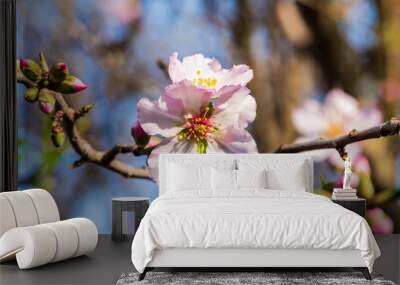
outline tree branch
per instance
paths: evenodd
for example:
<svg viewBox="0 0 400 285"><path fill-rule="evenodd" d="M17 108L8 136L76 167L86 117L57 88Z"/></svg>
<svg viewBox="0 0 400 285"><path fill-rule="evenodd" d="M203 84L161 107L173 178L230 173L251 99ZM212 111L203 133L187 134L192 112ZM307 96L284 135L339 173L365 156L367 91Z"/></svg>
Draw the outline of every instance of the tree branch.
<svg viewBox="0 0 400 285"><path fill-rule="evenodd" d="M105 168L117 173L127 178L137 178L150 179L148 168L142 168L134 167L116 159L115 156L119 153L125 152L126 148L113 147L109 152L105 152L94 149L89 142L84 139L75 125L76 117L76 111L70 107L60 93L55 93L56 101L59 109L63 110L64 114L64 128L71 144L74 149L81 157L73 166L78 167L84 163L89 162ZM115 153L116 148L119 152Z"/></svg>
<svg viewBox="0 0 400 285"><path fill-rule="evenodd" d="M286 144L281 145L274 153L296 153L306 151L316 150L321 149L336 149L342 157L346 154L344 150L347 145L357 142L366 140L389 136L399 135L400 131L400 118L392 118L391 120L387 121L382 124L378 126L372 127L361 131L353 130L346 135L341 136L334 139L323 139L323 138L316 140L302 143Z"/></svg>
<svg viewBox="0 0 400 285"><path fill-rule="evenodd" d="M160 59L159 58L156 62L156 63L158 67L161 71L163 74L165 78L169 80L170 78L168 70L168 66L166 62L164 60Z"/></svg>
<svg viewBox="0 0 400 285"><path fill-rule="evenodd" d="M137 147L136 145L129 145L117 144L113 147L103 155L102 159L102 163L107 164L113 160L114 160L117 155L121 153L133 153Z"/></svg>
<svg viewBox="0 0 400 285"><path fill-rule="evenodd" d="M88 110L83 110L76 111L68 105L61 93L54 92L57 104L57 109L63 111L64 115L63 125L68 138L75 151L80 155L80 159L73 163L72 168L76 168L88 162L98 165L117 173L127 178L135 178L150 179L148 168L140 168L131 166L121 161L116 159L117 155L123 153L132 153L136 155L148 155L152 148L142 151L135 145L131 145L117 144L106 152L95 150L88 141L84 139L75 125L76 120L83 114L89 111L91 107L87 107ZM341 136L334 139L320 139L307 142L281 145L274 153L295 153L314 150L325 149L336 149L343 158L346 154L345 147L349 144L361 141L400 134L400 118L393 118L380 125L360 131L354 129L346 135ZM36 86L36 84L18 77L17 81L23 83L30 87Z"/></svg>

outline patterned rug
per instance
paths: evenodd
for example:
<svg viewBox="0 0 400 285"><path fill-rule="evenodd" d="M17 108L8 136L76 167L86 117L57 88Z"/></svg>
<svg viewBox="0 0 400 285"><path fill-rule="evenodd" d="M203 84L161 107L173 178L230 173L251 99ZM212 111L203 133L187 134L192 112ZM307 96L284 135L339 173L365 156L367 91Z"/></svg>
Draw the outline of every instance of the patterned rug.
<svg viewBox="0 0 400 285"><path fill-rule="evenodd" d="M366 280L361 273L357 272L148 272L144 280L138 281L138 273L132 273L122 274L116 284L119 285L134 285L138 284L142 285L151 284L164 285L162 284L181 285L192 284L235 285L257 284L278 285L316 284L341 285L356 285L360 284L377 285L396 285L392 281L384 280L382 276L378 275L372 275L373 281Z"/></svg>

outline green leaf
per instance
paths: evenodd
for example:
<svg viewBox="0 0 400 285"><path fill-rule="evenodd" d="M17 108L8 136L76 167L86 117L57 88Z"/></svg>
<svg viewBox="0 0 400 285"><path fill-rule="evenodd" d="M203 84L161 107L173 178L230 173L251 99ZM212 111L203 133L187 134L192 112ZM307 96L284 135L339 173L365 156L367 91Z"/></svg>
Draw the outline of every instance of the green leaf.
<svg viewBox="0 0 400 285"><path fill-rule="evenodd" d="M204 140L200 140L196 141L197 148L197 152L200 154L205 154L207 150L208 143L207 140L203 139Z"/></svg>

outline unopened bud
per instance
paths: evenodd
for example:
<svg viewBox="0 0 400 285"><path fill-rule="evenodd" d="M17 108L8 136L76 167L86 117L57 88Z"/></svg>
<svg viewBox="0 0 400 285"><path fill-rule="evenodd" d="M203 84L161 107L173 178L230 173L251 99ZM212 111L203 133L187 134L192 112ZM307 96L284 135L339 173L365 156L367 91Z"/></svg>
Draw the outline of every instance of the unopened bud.
<svg viewBox="0 0 400 285"><path fill-rule="evenodd" d="M68 75L66 79L61 82L57 90L62 93L67 94L77 93L78 92L83 90L87 88L87 85L77 78L71 75Z"/></svg>
<svg viewBox="0 0 400 285"><path fill-rule="evenodd" d="M56 84L66 79L69 73L68 68L68 66L64 63L56 63L51 69L49 73L49 77L50 81Z"/></svg>
<svg viewBox="0 0 400 285"><path fill-rule="evenodd" d="M33 102L37 101L39 93L39 91L37 87L31 87L33 88L29 88L25 90L24 96L25 100L29 102Z"/></svg>
<svg viewBox="0 0 400 285"><path fill-rule="evenodd" d="M52 132L51 138L54 146L57 147L61 147L63 144L65 140L65 134L63 130L61 128L61 131Z"/></svg>
<svg viewBox="0 0 400 285"><path fill-rule="evenodd" d="M55 98L52 91L51 91L46 88L44 88L40 90L38 99L39 101L39 106L41 111L47 114L50 113L51 113L54 111L56 99Z"/></svg>
<svg viewBox="0 0 400 285"><path fill-rule="evenodd" d="M140 147L144 148L148 143L150 139L150 137L143 129L138 120L135 125L131 128L131 134L135 140L136 144Z"/></svg>
<svg viewBox="0 0 400 285"><path fill-rule="evenodd" d="M41 69L39 65L34 61L30 59L20 59L19 62L19 67L23 74L29 79L34 82L36 82L40 80L41 76Z"/></svg>

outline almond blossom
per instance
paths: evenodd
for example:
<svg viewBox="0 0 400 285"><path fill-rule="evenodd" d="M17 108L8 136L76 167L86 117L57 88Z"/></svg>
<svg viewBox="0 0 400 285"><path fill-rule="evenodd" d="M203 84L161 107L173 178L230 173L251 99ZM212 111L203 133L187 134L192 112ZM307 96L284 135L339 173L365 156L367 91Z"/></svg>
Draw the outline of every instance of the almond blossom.
<svg viewBox="0 0 400 285"><path fill-rule="evenodd" d="M255 141L245 128L256 118L256 103L248 88L239 85L231 86L226 86L217 91L194 85L185 79L168 87L158 100L152 102L147 98L142 98L137 105L138 119L143 130L150 135L159 135L165 139L152 151L148 161L151 175L156 180L158 176L158 156L162 153L216 153L220 152L237 153L254 153L258 151ZM213 97L219 97L213 101Z"/></svg>
<svg viewBox="0 0 400 285"><path fill-rule="evenodd" d="M348 133L354 129L360 130L368 128L381 123L382 121L382 115L379 109L375 106L371 106L362 108L354 97L350 96L340 89L333 89L327 95L325 99L322 103L318 101L310 99L305 101L300 108L296 109L293 113L292 118L293 123L296 130L301 136L296 141L308 141L320 138L331 139ZM317 150L312 153L316 160L322 160L328 158L336 165L341 165L340 157L335 150ZM355 143L347 146L346 150L353 159L360 154L361 148L361 143Z"/></svg>
<svg viewBox="0 0 400 285"><path fill-rule="evenodd" d="M171 55L168 68L169 75L173 83L177 83L183 80L187 80L191 82L195 85L210 89L214 89L219 90L225 86L230 85L238 85L245 86L253 77L253 71L246 65L235 65L229 69L223 69L220 63L216 59L212 59L205 57L201 54L197 54L190 56L184 57L181 62L178 58L178 53L175 52Z"/></svg>
<svg viewBox="0 0 400 285"><path fill-rule="evenodd" d="M371 228L374 234L392 234L394 230L394 225L393 221L390 216L389 216L380 208L374 207L376 208L370 209L367 212L367 218L371 226Z"/></svg>

